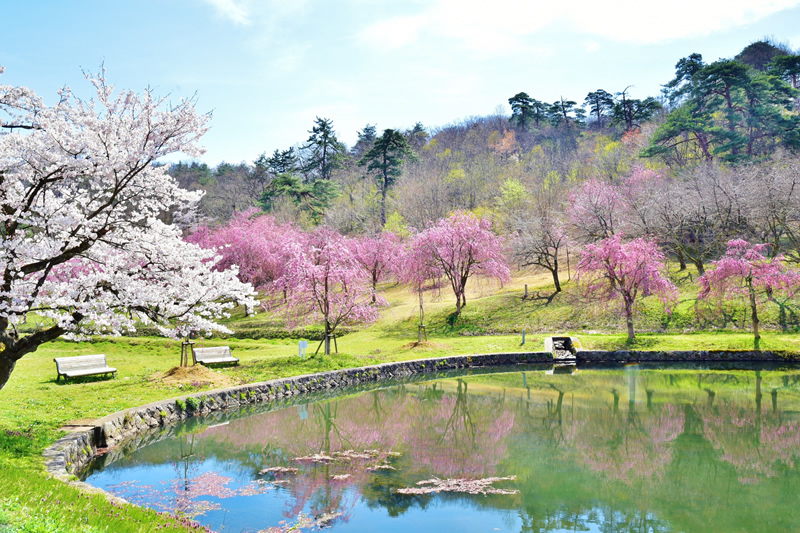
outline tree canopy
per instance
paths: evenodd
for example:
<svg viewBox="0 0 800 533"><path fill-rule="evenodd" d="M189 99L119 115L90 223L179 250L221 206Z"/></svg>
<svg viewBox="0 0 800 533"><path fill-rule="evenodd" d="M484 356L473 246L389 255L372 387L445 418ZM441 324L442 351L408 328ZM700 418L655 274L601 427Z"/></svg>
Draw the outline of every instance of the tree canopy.
<svg viewBox="0 0 800 533"><path fill-rule="evenodd" d="M44 343L64 335L72 337L95 333L114 334L134 330L139 323L152 324L166 335L178 336L196 332L228 331L217 322L235 302L253 306L252 287L236 279L236 269L214 270L215 254L182 240L180 227L159 220L167 212L178 222L193 210L202 195L181 189L163 166L154 165L159 158L178 151L199 156L198 140L205 131L209 116L196 113L193 100L181 100L171 106L148 90L138 94L132 91L115 92L103 74L86 76L96 93L92 100L78 99L68 87L61 90L58 103L49 107L44 100L28 88L0 85L0 165L0 231L4 243L0 251L0 346L0 388L7 382L18 360ZM36 313L47 320L18 331L30 313Z"/></svg>

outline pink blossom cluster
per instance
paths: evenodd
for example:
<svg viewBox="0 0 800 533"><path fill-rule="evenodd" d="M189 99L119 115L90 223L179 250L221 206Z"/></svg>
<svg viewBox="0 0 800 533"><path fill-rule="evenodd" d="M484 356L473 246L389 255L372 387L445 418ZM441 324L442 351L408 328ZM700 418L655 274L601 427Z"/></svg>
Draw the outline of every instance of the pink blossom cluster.
<svg viewBox="0 0 800 533"><path fill-rule="evenodd" d="M701 291L700 298L710 298L722 300L726 298L748 296L750 285L762 295L771 295L778 291L785 291L792 294L800 287L800 276L797 272L786 267L783 256L780 255L770 258L763 254L769 249L769 244L753 244L741 239L735 239L728 242L725 254L722 258L712 264L713 268L700 277Z"/></svg>
<svg viewBox="0 0 800 533"><path fill-rule="evenodd" d="M413 251L406 268L407 279L418 284L438 274L448 281L456 299L456 314L466 303L466 285L471 277L478 275L505 282L510 279L510 271L504 256L502 239L492 232L490 219L486 218L479 218L467 212L457 211L447 218L440 220L417 235L411 244Z"/></svg>
<svg viewBox="0 0 800 533"><path fill-rule="evenodd" d="M659 297L666 306L677 298L678 290L665 274L665 257L654 241L644 238L638 238L624 243L622 234L615 234L599 242L586 245L583 251L577 267L578 271L577 281L584 295L590 299L608 302L619 301L627 321L629 338L633 338L633 314L639 297L654 295Z"/></svg>

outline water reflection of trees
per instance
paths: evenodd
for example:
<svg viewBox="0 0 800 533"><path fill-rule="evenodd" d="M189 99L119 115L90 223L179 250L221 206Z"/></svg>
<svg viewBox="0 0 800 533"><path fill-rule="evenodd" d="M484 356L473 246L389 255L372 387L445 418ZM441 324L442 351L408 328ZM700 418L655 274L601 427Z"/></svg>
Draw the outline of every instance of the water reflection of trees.
<svg viewBox="0 0 800 533"><path fill-rule="evenodd" d="M287 495L284 515L294 517L303 512L316 516L327 514L347 519L349 510L360 496L372 506L379 505L398 515L412 505L425 505L426 501L397 494L396 490L433 476L442 478L457 477L478 478L493 475L506 454L504 441L514 425L514 414L503 396L469 394L467 381L458 380L446 391L440 382L401 387L310 405L304 418L290 409L232 421L228 426L202 435L205 440L225 444L233 453L252 456L257 449L262 460L257 469L280 466L299 468L298 475L266 474L267 481L280 481L282 492ZM352 459L368 449L369 459Z"/></svg>
<svg viewBox="0 0 800 533"><path fill-rule="evenodd" d="M631 530L663 531L668 530L705 531L798 530L798 521L789 494L798 494L800 481L796 467L800 431L795 413L800 405L799 376L793 373L742 371L733 374L722 372L621 372L603 375L589 392L578 386L570 393L572 405L578 397L578 407L570 409L559 426L568 437L556 454L521 461L515 466L524 486L534 486L525 493L520 515L527 531L587 529L592 523L602 531ZM533 436L522 445L511 446L509 454L544 454L553 450L535 442L537 437L544 441L559 439L547 423L526 428ZM540 398L561 385L564 378L552 375L553 382L522 392L524 397ZM559 403L549 398L538 402L541 420L552 419L553 406ZM587 466L575 471L575 464Z"/></svg>
<svg viewBox="0 0 800 533"><path fill-rule="evenodd" d="M797 458L800 453L800 421L787 419L782 411L778 411L778 400L779 388L772 388L771 393L771 410L766 410L762 404L763 397L762 386L763 378L760 371L756 371L755 380L754 400L752 406L744 405L727 400L714 405L710 404L697 410L704 423L704 436L721 455L722 459L733 465L741 483L757 483L765 477L774 477L788 470L794 469Z"/></svg>
<svg viewBox="0 0 800 533"><path fill-rule="evenodd" d="M286 496L285 515L293 517L300 513L337 514L345 520L358 499L397 517L413 505L428 506L433 498L397 495L396 490L432 476L481 478L496 475L517 475L522 495L492 498L440 495L434 499L461 499L470 505L505 508L517 505L524 532L558 529L639 530L654 531L703 529L705 519L718 531L750 530L768 522L773 530L791 529L793 512L784 495L800 493L800 482L795 465L800 448L800 428L795 412L800 411L800 377L790 372L656 372L632 368L621 371L552 375L536 372L467 378L388 389L308 406L306 410L288 409L238 420L198 435L206 449L222 449L249 462L252 476L267 466L294 466L302 469L297 477L286 477L279 490ZM336 459L337 452L378 450L369 460L347 462ZM322 453L336 460L299 462L294 459ZM711 498L715 503L700 514L694 504ZM381 462L398 470L370 470ZM775 518L775 508L786 514Z"/></svg>

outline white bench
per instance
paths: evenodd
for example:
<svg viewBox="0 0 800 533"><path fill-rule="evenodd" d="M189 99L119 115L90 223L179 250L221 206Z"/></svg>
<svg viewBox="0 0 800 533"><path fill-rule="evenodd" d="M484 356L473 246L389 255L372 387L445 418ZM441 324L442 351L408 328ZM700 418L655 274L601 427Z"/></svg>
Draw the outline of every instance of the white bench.
<svg viewBox="0 0 800 533"><path fill-rule="evenodd" d="M57 382L63 375L65 383L68 377L76 377L111 373L114 378L117 369L107 365L105 354L98 354L94 355L90 355L54 358L57 368Z"/></svg>
<svg viewBox="0 0 800 533"><path fill-rule="evenodd" d="M193 354L194 362L205 365L231 363L238 364L239 359L232 356L229 346L221 346L219 347L193 348Z"/></svg>

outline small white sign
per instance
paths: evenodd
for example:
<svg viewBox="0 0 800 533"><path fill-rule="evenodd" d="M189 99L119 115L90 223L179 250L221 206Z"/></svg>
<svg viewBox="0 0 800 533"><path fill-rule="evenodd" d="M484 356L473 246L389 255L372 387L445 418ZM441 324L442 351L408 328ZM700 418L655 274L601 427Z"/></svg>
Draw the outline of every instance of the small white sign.
<svg viewBox="0 0 800 533"><path fill-rule="evenodd" d="M305 340L301 340L300 342L299 340L299 357L304 360L305 358L305 354L308 343L309 342Z"/></svg>

